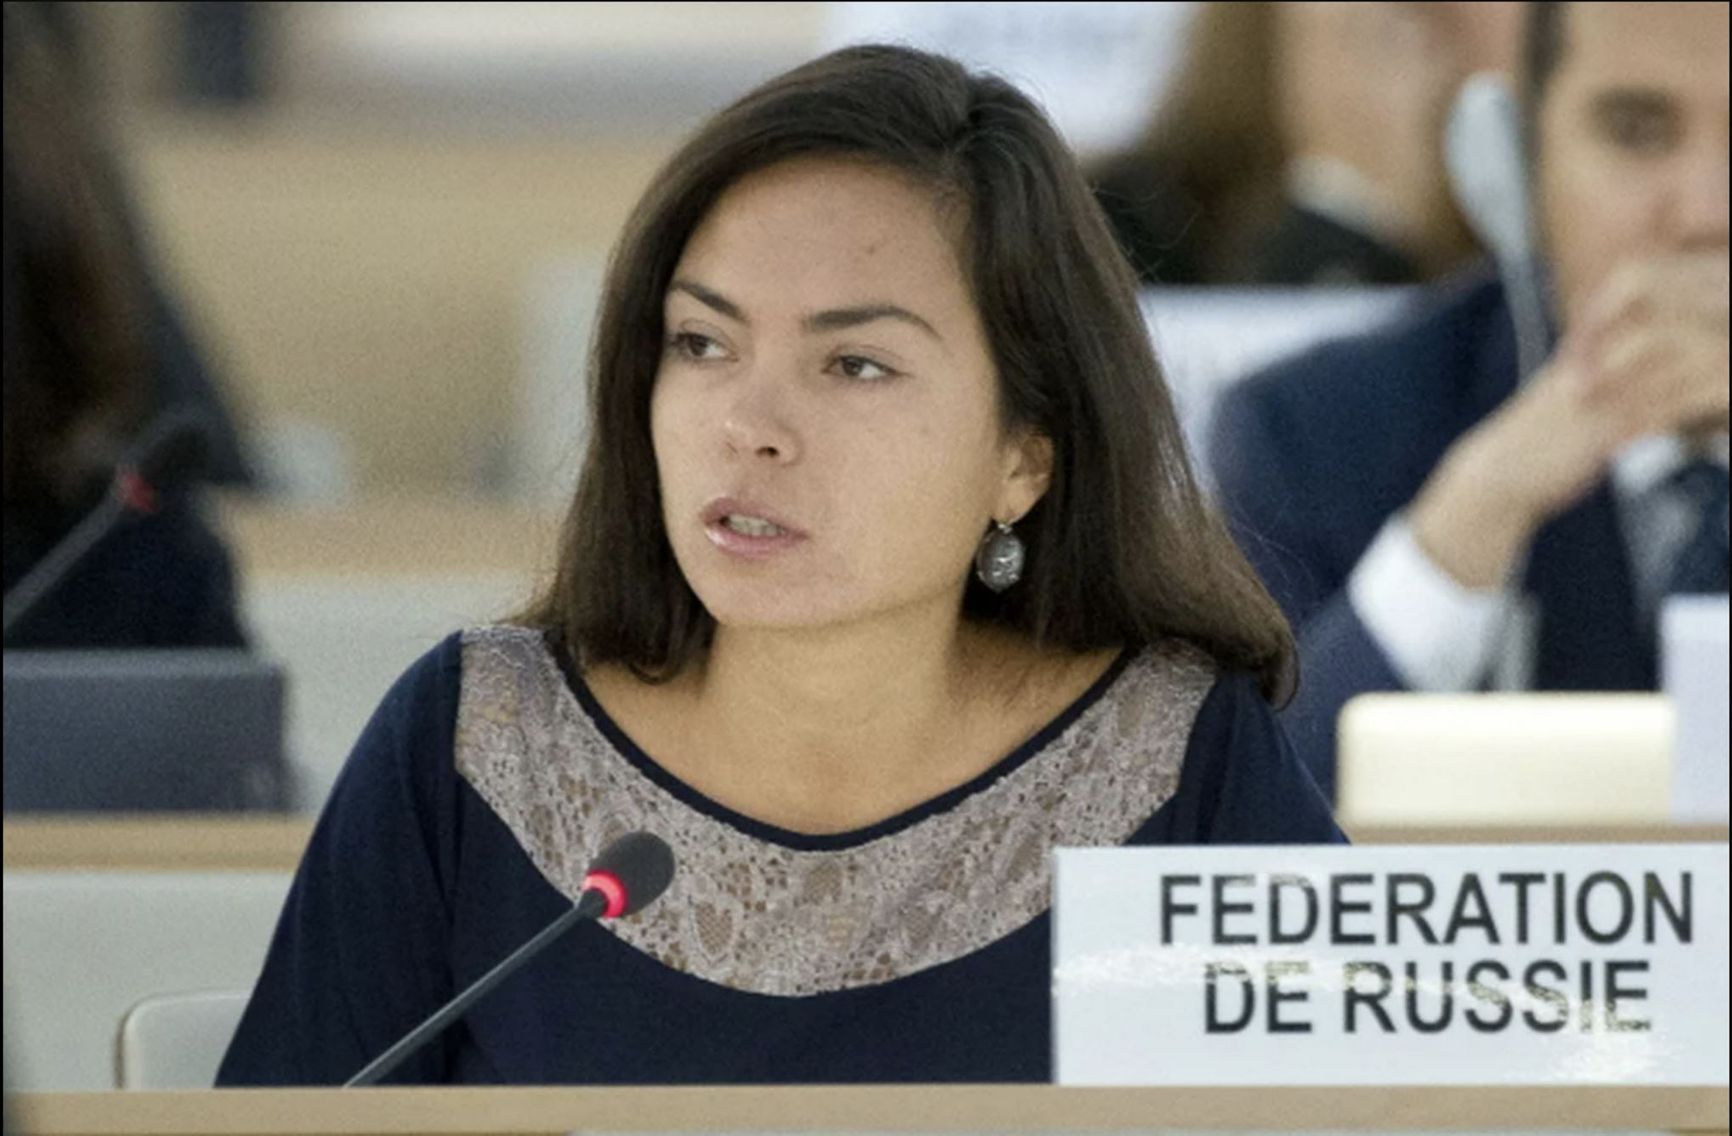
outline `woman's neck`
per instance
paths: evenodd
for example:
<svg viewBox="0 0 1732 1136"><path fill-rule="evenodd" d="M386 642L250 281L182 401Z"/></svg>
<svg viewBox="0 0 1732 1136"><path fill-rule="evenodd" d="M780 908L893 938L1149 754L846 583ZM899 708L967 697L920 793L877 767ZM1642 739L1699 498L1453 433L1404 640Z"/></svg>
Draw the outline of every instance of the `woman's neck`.
<svg viewBox="0 0 1732 1136"><path fill-rule="evenodd" d="M667 685L644 685L619 666L591 670L590 689L654 759L699 792L736 811L782 828L808 833L850 832L906 811L982 773L1015 749L1084 691L1109 666L1115 651L1077 655L1040 650L1018 633L928 614L800 632L718 628L708 652Z"/></svg>
<svg viewBox="0 0 1732 1136"><path fill-rule="evenodd" d="M780 770L784 776L839 787L868 778L883 779L897 777L899 767L928 755L955 726L971 699L979 650L968 627L960 619L909 618L879 620L817 630L773 631L718 628L695 685L695 721L705 737L724 747L735 760L746 759Z"/></svg>

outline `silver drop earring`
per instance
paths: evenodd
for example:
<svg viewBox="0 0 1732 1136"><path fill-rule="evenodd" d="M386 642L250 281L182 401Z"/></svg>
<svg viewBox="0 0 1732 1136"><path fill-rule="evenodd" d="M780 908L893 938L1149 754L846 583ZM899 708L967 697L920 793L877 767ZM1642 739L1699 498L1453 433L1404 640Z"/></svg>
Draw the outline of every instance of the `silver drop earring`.
<svg viewBox="0 0 1732 1136"><path fill-rule="evenodd" d="M1019 581L1022 576L1027 549L1010 524L995 520L993 529L987 533L979 545L975 559L976 577L992 592L1001 593Z"/></svg>

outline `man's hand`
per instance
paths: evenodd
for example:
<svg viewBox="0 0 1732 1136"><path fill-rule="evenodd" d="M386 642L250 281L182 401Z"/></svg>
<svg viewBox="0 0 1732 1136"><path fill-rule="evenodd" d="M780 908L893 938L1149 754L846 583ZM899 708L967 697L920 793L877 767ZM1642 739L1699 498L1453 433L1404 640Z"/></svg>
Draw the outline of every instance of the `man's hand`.
<svg viewBox="0 0 1732 1136"><path fill-rule="evenodd" d="M1540 524L1567 508L1603 476L1613 457L1629 442L1652 433L1701 436L1726 430L1728 418L1728 256L1725 251L1631 262L1612 274L1597 292L1579 326L1570 328L1552 359L1523 388L1449 450L1416 499L1409 515L1417 541L1432 560L1463 585L1482 588L1499 585Z"/></svg>
<svg viewBox="0 0 1732 1136"><path fill-rule="evenodd" d="M1631 263L1618 270L1593 298L1586 315L1590 366L1588 380L1594 398L1631 403L1623 409L1637 435L1665 432L1698 437L1726 431L1728 419L1728 257L1723 251L1716 255L1669 258Z"/></svg>

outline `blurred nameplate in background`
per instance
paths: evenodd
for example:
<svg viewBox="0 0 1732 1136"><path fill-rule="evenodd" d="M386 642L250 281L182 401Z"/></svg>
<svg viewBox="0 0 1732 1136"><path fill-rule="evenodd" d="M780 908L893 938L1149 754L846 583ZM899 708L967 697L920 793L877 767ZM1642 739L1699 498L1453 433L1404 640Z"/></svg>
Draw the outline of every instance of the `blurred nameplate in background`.
<svg viewBox="0 0 1732 1136"><path fill-rule="evenodd" d="M1728 691L1729 687L1729 604L1727 596L1675 596L1664 604L1661 625L1663 689L1673 704L1677 716L1672 766L1671 811L1675 820L1728 823L1729 765Z"/></svg>
<svg viewBox="0 0 1732 1136"><path fill-rule="evenodd" d="M1508 692L1467 694L1375 693L1357 696L1344 707L1338 725L1338 819L1353 836L1422 827L1462 831L1515 826L1688 831L1723 840L1728 817L1728 602L1726 597L1691 596L1668 600L1661 619L1664 693Z"/></svg>
<svg viewBox="0 0 1732 1136"><path fill-rule="evenodd" d="M280 810L286 806L290 790L283 746L284 675L280 668L242 650L161 650L157 651L7 651L4 660L4 782L6 811L75 811Z"/></svg>
<svg viewBox="0 0 1732 1136"><path fill-rule="evenodd" d="M1669 792L1674 710L1659 694L1536 693L1432 694L1427 693L1372 693L1353 698L1343 710L1338 727L1337 818L1351 833L1362 827L1439 826L1663 826L1669 822Z"/></svg>

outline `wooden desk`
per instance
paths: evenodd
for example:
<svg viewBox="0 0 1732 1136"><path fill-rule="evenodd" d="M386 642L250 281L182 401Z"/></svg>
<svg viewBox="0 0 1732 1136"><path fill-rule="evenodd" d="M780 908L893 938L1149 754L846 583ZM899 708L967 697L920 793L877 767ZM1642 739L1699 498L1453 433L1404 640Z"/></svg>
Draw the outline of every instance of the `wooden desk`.
<svg viewBox="0 0 1732 1136"><path fill-rule="evenodd" d="M329 574L362 576L427 575L463 576L505 574L535 578L552 570L562 514L472 496L374 495L341 507L296 507L229 494L219 498L219 515L245 578Z"/></svg>
<svg viewBox="0 0 1732 1136"><path fill-rule="evenodd" d="M4 825L4 865L5 869L178 870L264 869L292 871L298 864L315 820L309 816L266 816L198 814L149 814L106 816L40 814L7 818ZM1724 825L1448 827L1368 826L1349 832L1357 844L1673 843L1678 842L1726 843L1729 829Z"/></svg>
<svg viewBox="0 0 1732 1136"><path fill-rule="evenodd" d="M49 870L60 869L170 871L245 870L295 870L310 835L313 819L308 816L195 814L76 815L34 814L7 817L3 826L5 870Z"/></svg>
<svg viewBox="0 0 1732 1136"><path fill-rule="evenodd" d="M1561 825L1512 826L1508 825L1454 826L1408 825L1363 825L1345 829L1356 844L1475 844L1592 843L1727 843L1729 826L1722 824L1655 824Z"/></svg>
<svg viewBox="0 0 1732 1136"><path fill-rule="evenodd" d="M25 1094L16 1100L26 1130L44 1136L147 1136L175 1134L528 1133L583 1131L770 1131L935 1132L1219 1130L1655 1130L1725 1132L1729 1097L1725 1088L1451 1087L1082 1089L1019 1085L958 1086L571 1088L498 1088L238 1090L171 1093Z"/></svg>

